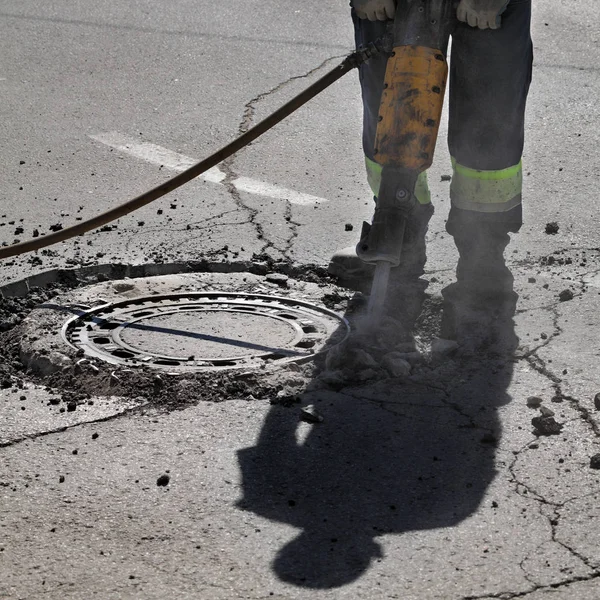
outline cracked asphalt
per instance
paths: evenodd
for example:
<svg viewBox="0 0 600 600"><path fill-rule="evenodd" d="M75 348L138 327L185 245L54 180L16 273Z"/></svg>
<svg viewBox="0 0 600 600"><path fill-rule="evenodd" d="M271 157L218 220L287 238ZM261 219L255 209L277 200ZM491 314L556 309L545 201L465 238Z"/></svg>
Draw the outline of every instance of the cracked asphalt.
<svg viewBox="0 0 600 600"><path fill-rule="evenodd" d="M600 424L593 397L599 392L600 264L598 199L600 94L598 71L600 29L593 0L563 4L539 0L534 5L535 58L525 153L525 225L506 250L520 298L514 327L521 343L513 360L448 361L421 365L409 377L332 389L309 388L289 407L269 396L190 403L176 411L147 406L108 394L71 413L46 405L59 391L22 379L24 386L0 390L0 598L285 599L302 598L436 600L512 599L596 600L600 595L600 473L589 462L600 450ZM0 9L0 162L0 242L10 242L94 215L165 180L169 170L96 143L90 136L113 131L189 156L202 158L249 128L341 60L353 43L346 3L288 5L278 0L240 7L238 3L177 0L167 6L154 0L93 4L80 0L42 5L26 0L6 0ZM334 249L355 243L361 221L370 216L371 202L362 167L358 80L352 73L221 167L227 178L220 184L199 180L107 228L38 253L2 262L1 291L26 287L25 279L57 269L108 264L143 265L203 260L234 265L268 258L323 268ZM428 276L433 299L451 281L457 256L443 227L447 216L450 163L442 129L430 181L436 211L428 237ZM557 435L540 435L530 421L542 412L527 405L533 395L563 428ZM295 204L266 190L290 189L324 199L312 204ZM269 184L258 193L238 190L233 182L241 176ZM312 403L324 419L316 425L300 421L300 408ZM558 233L546 234L548 222L558 223Z"/></svg>

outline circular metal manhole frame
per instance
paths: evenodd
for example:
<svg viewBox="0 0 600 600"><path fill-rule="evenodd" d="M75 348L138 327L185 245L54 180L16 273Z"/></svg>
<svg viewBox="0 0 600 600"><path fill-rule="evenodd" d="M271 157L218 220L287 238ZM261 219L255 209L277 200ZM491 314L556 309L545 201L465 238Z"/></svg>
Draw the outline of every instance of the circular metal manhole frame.
<svg viewBox="0 0 600 600"><path fill-rule="evenodd" d="M196 372L235 369L253 369L262 367L269 363L278 364L307 362L321 352L344 341L350 333L350 325L347 319L326 308L295 298L262 294L210 291L212 292L190 292L148 296L107 303L83 311L66 321L61 330L62 339L76 350L83 350L86 356L96 358L110 364L128 367L145 366L182 372ZM186 358L141 351L121 339L123 332L135 323L152 317L193 311L255 314L284 322L292 327L296 335L287 348L272 348L267 347L255 354L216 358L191 356Z"/></svg>

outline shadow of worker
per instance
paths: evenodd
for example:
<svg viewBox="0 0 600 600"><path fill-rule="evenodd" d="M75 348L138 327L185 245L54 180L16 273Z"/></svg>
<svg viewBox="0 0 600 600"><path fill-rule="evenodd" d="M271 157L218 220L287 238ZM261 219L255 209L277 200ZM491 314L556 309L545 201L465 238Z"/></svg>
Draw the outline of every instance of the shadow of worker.
<svg viewBox="0 0 600 600"><path fill-rule="evenodd" d="M324 420L313 425L300 421L300 406L271 406L255 446L238 451L243 493L238 507L274 521L289 524L301 531L278 551L272 566L279 579L304 588L327 589L349 584L366 572L374 559L383 558L378 536L454 526L476 512L495 473L495 447L501 431L496 409L510 400L507 389L512 377L513 362L510 358L485 360L481 356L471 362L450 360L435 369L422 369L421 375L406 380L390 379L337 392L326 390L305 392L300 405L313 404Z"/></svg>

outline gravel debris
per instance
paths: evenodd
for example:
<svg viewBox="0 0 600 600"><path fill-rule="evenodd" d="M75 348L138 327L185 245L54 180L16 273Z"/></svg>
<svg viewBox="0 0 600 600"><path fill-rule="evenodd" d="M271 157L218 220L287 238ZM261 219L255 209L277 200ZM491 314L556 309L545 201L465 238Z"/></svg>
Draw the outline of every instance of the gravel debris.
<svg viewBox="0 0 600 600"><path fill-rule="evenodd" d="M455 352L458 348L458 343L453 340L449 340L441 338L437 338L432 342L431 349L431 353L433 357L439 358L447 356Z"/></svg>
<svg viewBox="0 0 600 600"><path fill-rule="evenodd" d="M559 300L562 302L573 300L574 296L573 292L569 289L565 289L559 293Z"/></svg>
<svg viewBox="0 0 600 600"><path fill-rule="evenodd" d="M156 485L160 487L163 487L168 485L170 481L170 476L167 474L162 474L157 478Z"/></svg>
<svg viewBox="0 0 600 600"><path fill-rule="evenodd" d="M267 282L274 283L282 287L288 287L289 277L283 274L279 273L270 273L265 276L265 279Z"/></svg>
<svg viewBox="0 0 600 600"><path fill-rule="evenodd" d="M546 417L542 416L539 416L532 418L531 422L535 429L535 434L548 436L549 435L557 435L561 433L564 424L559 423L551 416Z"/></svg>
<svg viewBox="0 0 600 600"><path fill-rule="evenodd" d="M540 407L543 402L542 398L538 396L532 396L528 397L526 402L528 407L535 408L536 408Z"/></svg>
<svg viewBox="0 0 600 600"><path fill-rule="evenodd" d="M317 410L313 404L301 408L300 413L300 420L310 423L314 424L323 422L324 418Z"/></svg>
<svg viewBox="0 0 600 600"><path fill-rule="evenodd" d="M411 371L411 364L404 358L405 354L395 351L384 355L382 362L382 366L394 377L401 377L408 376Z"/></svg>

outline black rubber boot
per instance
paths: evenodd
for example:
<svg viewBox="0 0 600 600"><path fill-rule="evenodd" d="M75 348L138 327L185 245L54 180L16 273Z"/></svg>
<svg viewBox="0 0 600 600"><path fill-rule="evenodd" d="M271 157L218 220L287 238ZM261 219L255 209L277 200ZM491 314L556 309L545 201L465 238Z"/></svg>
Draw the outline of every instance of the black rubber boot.
<svg viewBox="0 0 600 600"><path fill-rule="evenodd" d="M456 341L465 353L473 353L487 350L503 353L514 351L519 341L515 334L513 318L515 313L518 296L513 289L513 277L505 262L504 251L510 240L509 234L510 228L506 223L487 222L471 223L467 226L447 228L454 238L459 254L459 259L456 272L458 281L441 291L444 299L441 332L442 338Z"/></svg>
<svg viewBox="0 0 600 600"><path fill-rule="evenodd" d="M392 269L391 273L395 279L420 277L423 273L424 265L426 261L425 238L429 221L434 212L432 204L419 205L415 207L407 222L403 243L401 263L399 267ZM362 261L356 254L356 246L351 246L335 252L331 258L328 268L328 272L339 280L340 285L368 293L370 289L375 266Z"/></svg>
<svg viewBox="0 0 600 600"><path fill-rule="evenodd" d="M390 335L397 340L410 340L413 327L421 311L428 282L422 278L426 261L426 244L425 239L429 222L434 212L433 204L419 204L414 209L407 221L404 237L400 265L391 270L385 305L385 315L393 321L390 325ZM340 284L367 294L370 292L374 267L363 262L356 254L354 247L336 252L332 258L328 269L331 274L337 276Z"/></svg>

